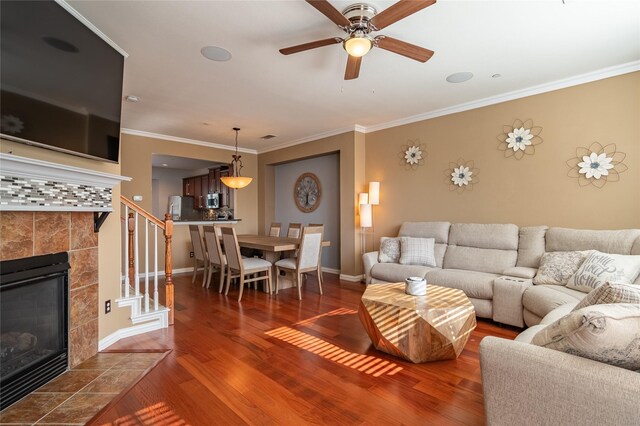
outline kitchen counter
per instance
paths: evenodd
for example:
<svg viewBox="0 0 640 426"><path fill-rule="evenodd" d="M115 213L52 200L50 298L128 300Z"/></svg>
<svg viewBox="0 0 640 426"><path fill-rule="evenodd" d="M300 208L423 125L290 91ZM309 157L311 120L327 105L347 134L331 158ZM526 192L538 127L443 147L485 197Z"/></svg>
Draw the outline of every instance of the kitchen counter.
<svg viewBox="0 0 640 426"><path fill-rule="evenodd" d="M235 219L231 220L197 220L175 221L173 222L175 226L182 225L203 225L228 224L237 224L242 219Z"/></svg>

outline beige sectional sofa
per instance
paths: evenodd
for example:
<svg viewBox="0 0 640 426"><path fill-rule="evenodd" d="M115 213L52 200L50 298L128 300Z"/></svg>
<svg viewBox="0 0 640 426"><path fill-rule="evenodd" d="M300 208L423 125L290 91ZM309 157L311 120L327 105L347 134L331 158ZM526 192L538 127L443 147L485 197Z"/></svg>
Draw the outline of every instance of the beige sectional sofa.
<svg viewBox="0 0 640 426"><path fill-rule="evenodd" d="M473 304L478 317L488 318L500 323L521 327L537 325L550 312L563 305L570 311L586 294L563 286L551 285L534 285L532 280L536 274L542 255L546 252L557 251L595 250L615 254L640 254L640 229L618 230L581 230L541 226L520 228L513 224L478 224L439 222L404 222L401 227L397 237L435 238L435 267L378 262L378 252L371 252L363 255L365 278L367 284L404 281L409 275L425 277L428 283L463 290ZM640 276L635 282L640 285Z"/></svg>
<svg viewBox="0 0 640 426"><path fill-rule="evenodd" d="M532 281L544 252L596 250L610 254L640 255L640 229L616 230L581 230L541 226L520 228L510 224L451 224L447 222L415 222L403 224L398 236L435 238L436 267L378 263L378 252L367 253L363 256L367 284L401 281L408 276L420 275L430 283L463 290L474 304L478 316L520 327L529 326L514 341L493 337L485 337L480 344L481 366L487 423L491 425L547 425L570 424L601 425L640 425L640 373L532 344L533 337L543 329L570 312L587 293L556 285L534 285ZM634 284L640 284L639 276Z"/></svg>

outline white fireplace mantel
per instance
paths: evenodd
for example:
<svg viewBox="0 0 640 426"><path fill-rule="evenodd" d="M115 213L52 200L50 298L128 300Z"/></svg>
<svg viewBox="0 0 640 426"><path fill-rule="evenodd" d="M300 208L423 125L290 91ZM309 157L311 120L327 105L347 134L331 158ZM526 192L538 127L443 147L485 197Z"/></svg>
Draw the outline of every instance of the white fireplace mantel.
<svg viewBox="0 0 640 426"><path fill-rule="evenodd" d="M123 181L131 181L130 177L123 176L29 158L17 156L12 154L0 153L0 211L113 211L111 203L112 188Z"/></svg>

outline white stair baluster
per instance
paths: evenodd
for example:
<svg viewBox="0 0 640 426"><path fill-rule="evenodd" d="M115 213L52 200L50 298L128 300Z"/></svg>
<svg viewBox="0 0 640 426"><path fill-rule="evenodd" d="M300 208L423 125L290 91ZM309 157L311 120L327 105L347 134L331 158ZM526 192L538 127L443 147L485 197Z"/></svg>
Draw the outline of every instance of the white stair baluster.
<svg viewBox="0 0 640 426"><path fill-rule="evenodd" d="M145 291L144 298L145 312L149 312L149 264L148 241L148 236L149 220L145 218Z"/></svg>
<svg viewBox="0 0 640 426"><path fill-rule="evenodd" d="M125 217L124 236L125 234L124 241L125 250L124 263L124 274L125 278L124 283L124 297L127 298L129 297L129 285L130 287L128 266L129 258L129 250L128 227L128 223L129 207L125 205Z"/></svg>
<svg viewBox="0 0 640 426"><path fill-rule="evenodd" d="M135 288L135 295L138 296L140 295L139 280L139 246L138 241L139 243L138 234L138 213L136 210L135 216L134 239L134 254L135 252L134 261L134 270L135 268L134 274L135 284L134 282Z"/></svg>
<svg viewBox="0 0 640 426"><path fill-rule="evenodd" d="M158 226L154 223L154 310L158 310Z"/></svg>

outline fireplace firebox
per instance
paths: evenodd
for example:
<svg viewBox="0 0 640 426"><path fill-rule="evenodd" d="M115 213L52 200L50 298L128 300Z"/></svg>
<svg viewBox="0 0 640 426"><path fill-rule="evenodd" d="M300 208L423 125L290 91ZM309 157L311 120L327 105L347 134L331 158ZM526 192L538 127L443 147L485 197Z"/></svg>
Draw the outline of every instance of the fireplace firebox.
<svg viewBox="0 0 640 426"><path fill-rule="evenodd" d="M3 409L68 369L68 313L69 272L68 253L59 253L0 262L0 409Z"/></svg>

